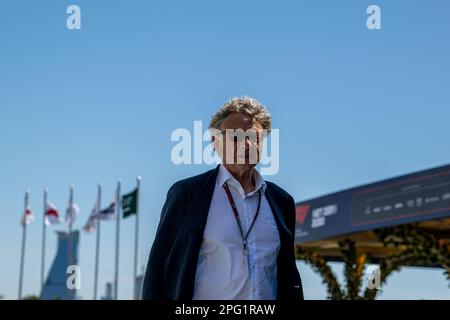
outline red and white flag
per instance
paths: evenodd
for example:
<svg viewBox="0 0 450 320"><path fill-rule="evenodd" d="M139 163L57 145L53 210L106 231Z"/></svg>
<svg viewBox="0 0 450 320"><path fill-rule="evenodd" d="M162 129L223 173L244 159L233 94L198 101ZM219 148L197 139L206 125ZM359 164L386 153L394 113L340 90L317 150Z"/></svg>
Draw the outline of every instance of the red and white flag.
<svg viewBox="0 0 450 320"><path fill-rule="evenodd" d="M34 221L34 217L32 213L31 209L27 208L24 212L21 223L23 225L27 225Z"/></svg>
<svg viewBox="0 0 450 320"><path fill-rule="evenodd" d="M49 202L48 201L46 205L45 218L45 223L46 225L57 224L61 223L61 219L60 218L59 213L55 205Z"/></svg>

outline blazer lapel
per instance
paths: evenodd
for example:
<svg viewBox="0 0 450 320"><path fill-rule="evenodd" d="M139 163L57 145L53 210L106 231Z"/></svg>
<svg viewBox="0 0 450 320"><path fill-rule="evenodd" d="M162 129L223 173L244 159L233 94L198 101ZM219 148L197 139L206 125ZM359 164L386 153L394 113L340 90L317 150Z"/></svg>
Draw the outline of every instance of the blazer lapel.
<svg viewBox="0 0 450 320"><path fill-rule="evenodd" d="M287 295L286 291L289 286L287 279L289 279L289 269L287 261L289 261L290 257L286 248L290 248L290 240L294 236L287 226L285 217L286 213L283 213L283 208L287 207L282 203L278 203L283 199L280 199L271 187L269 182L266 189L266 197L271 208L276 221L280 237L281 247L277 259L277 278L278 282L277 291L277 300L283 299Z"/></svg>
<svg viewBox="0 0 450 320"><path fill-rule="evenodd" d="M195 193L194 198L190 207L187 215L188 219L188 230L194 232L199 232L203 235L204 230L206 223L210 205L215 187L216 178L219 169L219 165L213 170L211 170L211 174L208 175L200 189Z"/></svg>
<svg viewBox="0 0 450 320"><path fill-rule="evenodd" d="M285 219L282 211L279 206L277 202L270 183L267 184L265 195L271 208L277 224L279 232L288 234L290 236L292 236L292 234L288 227L287 227Z"/></svg>
<svg viewBox="0 0 450 320"><path fill-rule="evenodd" d="M189 207L184 220L182 228L179 233L182 235L178 242L183 251L180 254L183 265L180 274L180 278L175 295L175 299L183 300L184 299L192 299L194 287L194 282L199 252L207 219L207 217L214 190L218 167L209 172L205 177L204 181L199 188L190 194L189 198Z"/></svg>

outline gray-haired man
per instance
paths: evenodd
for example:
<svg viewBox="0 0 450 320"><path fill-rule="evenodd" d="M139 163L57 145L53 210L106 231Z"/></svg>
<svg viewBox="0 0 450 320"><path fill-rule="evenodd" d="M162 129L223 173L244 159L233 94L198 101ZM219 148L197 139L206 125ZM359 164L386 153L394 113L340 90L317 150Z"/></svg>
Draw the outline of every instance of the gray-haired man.
<svg viewBox="0 0 450 320"><path fill-rule="evenodd" d="M199 175L176 182L169 190L162 212L155 240L150 253L143 289L143 299L168 299L172 300L209 299L233 300L237 299L288 300L303 300L301 280L296 266L294 253L295 207L293 198L285 191L273 183L264 180L255 168L260 158L263 137L270 132L271 124L270 115L264 106L256 100L248 97L231 99L213 116L210 125L214 148L222 160L221 164L214 169Z"/></svg>

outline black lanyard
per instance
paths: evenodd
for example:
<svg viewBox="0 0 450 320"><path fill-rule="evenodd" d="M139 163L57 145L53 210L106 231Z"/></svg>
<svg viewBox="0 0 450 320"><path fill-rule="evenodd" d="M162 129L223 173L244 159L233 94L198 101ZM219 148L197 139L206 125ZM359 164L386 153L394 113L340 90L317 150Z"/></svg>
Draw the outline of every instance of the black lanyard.
<svg viewBox="0 0 450 320"><path fill-rule="evenodd" d="M228 186L225 182L224 186L227 196L234 213L235 218L237 222L242 239L243 245L244 255L247 256L247 239L254 225L259 214L261 203L261 189L258 190L258 195L259 195L257 211L256 212L252 222L245 236L244 235L238 212L234 201Z"/></svg>

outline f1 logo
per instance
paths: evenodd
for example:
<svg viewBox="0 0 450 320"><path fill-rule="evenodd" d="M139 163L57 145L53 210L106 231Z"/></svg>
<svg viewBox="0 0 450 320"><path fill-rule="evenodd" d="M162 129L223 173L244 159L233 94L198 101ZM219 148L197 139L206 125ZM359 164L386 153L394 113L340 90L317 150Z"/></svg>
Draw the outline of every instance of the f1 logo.
<svg viewBox="0 0 450 320"><path fill-rule="evenodd" d="M303 224L306 218L310 208L310 206L308 203L307 205L303 205L296 207L296 222L300 223L298 224Z"/></svg>

